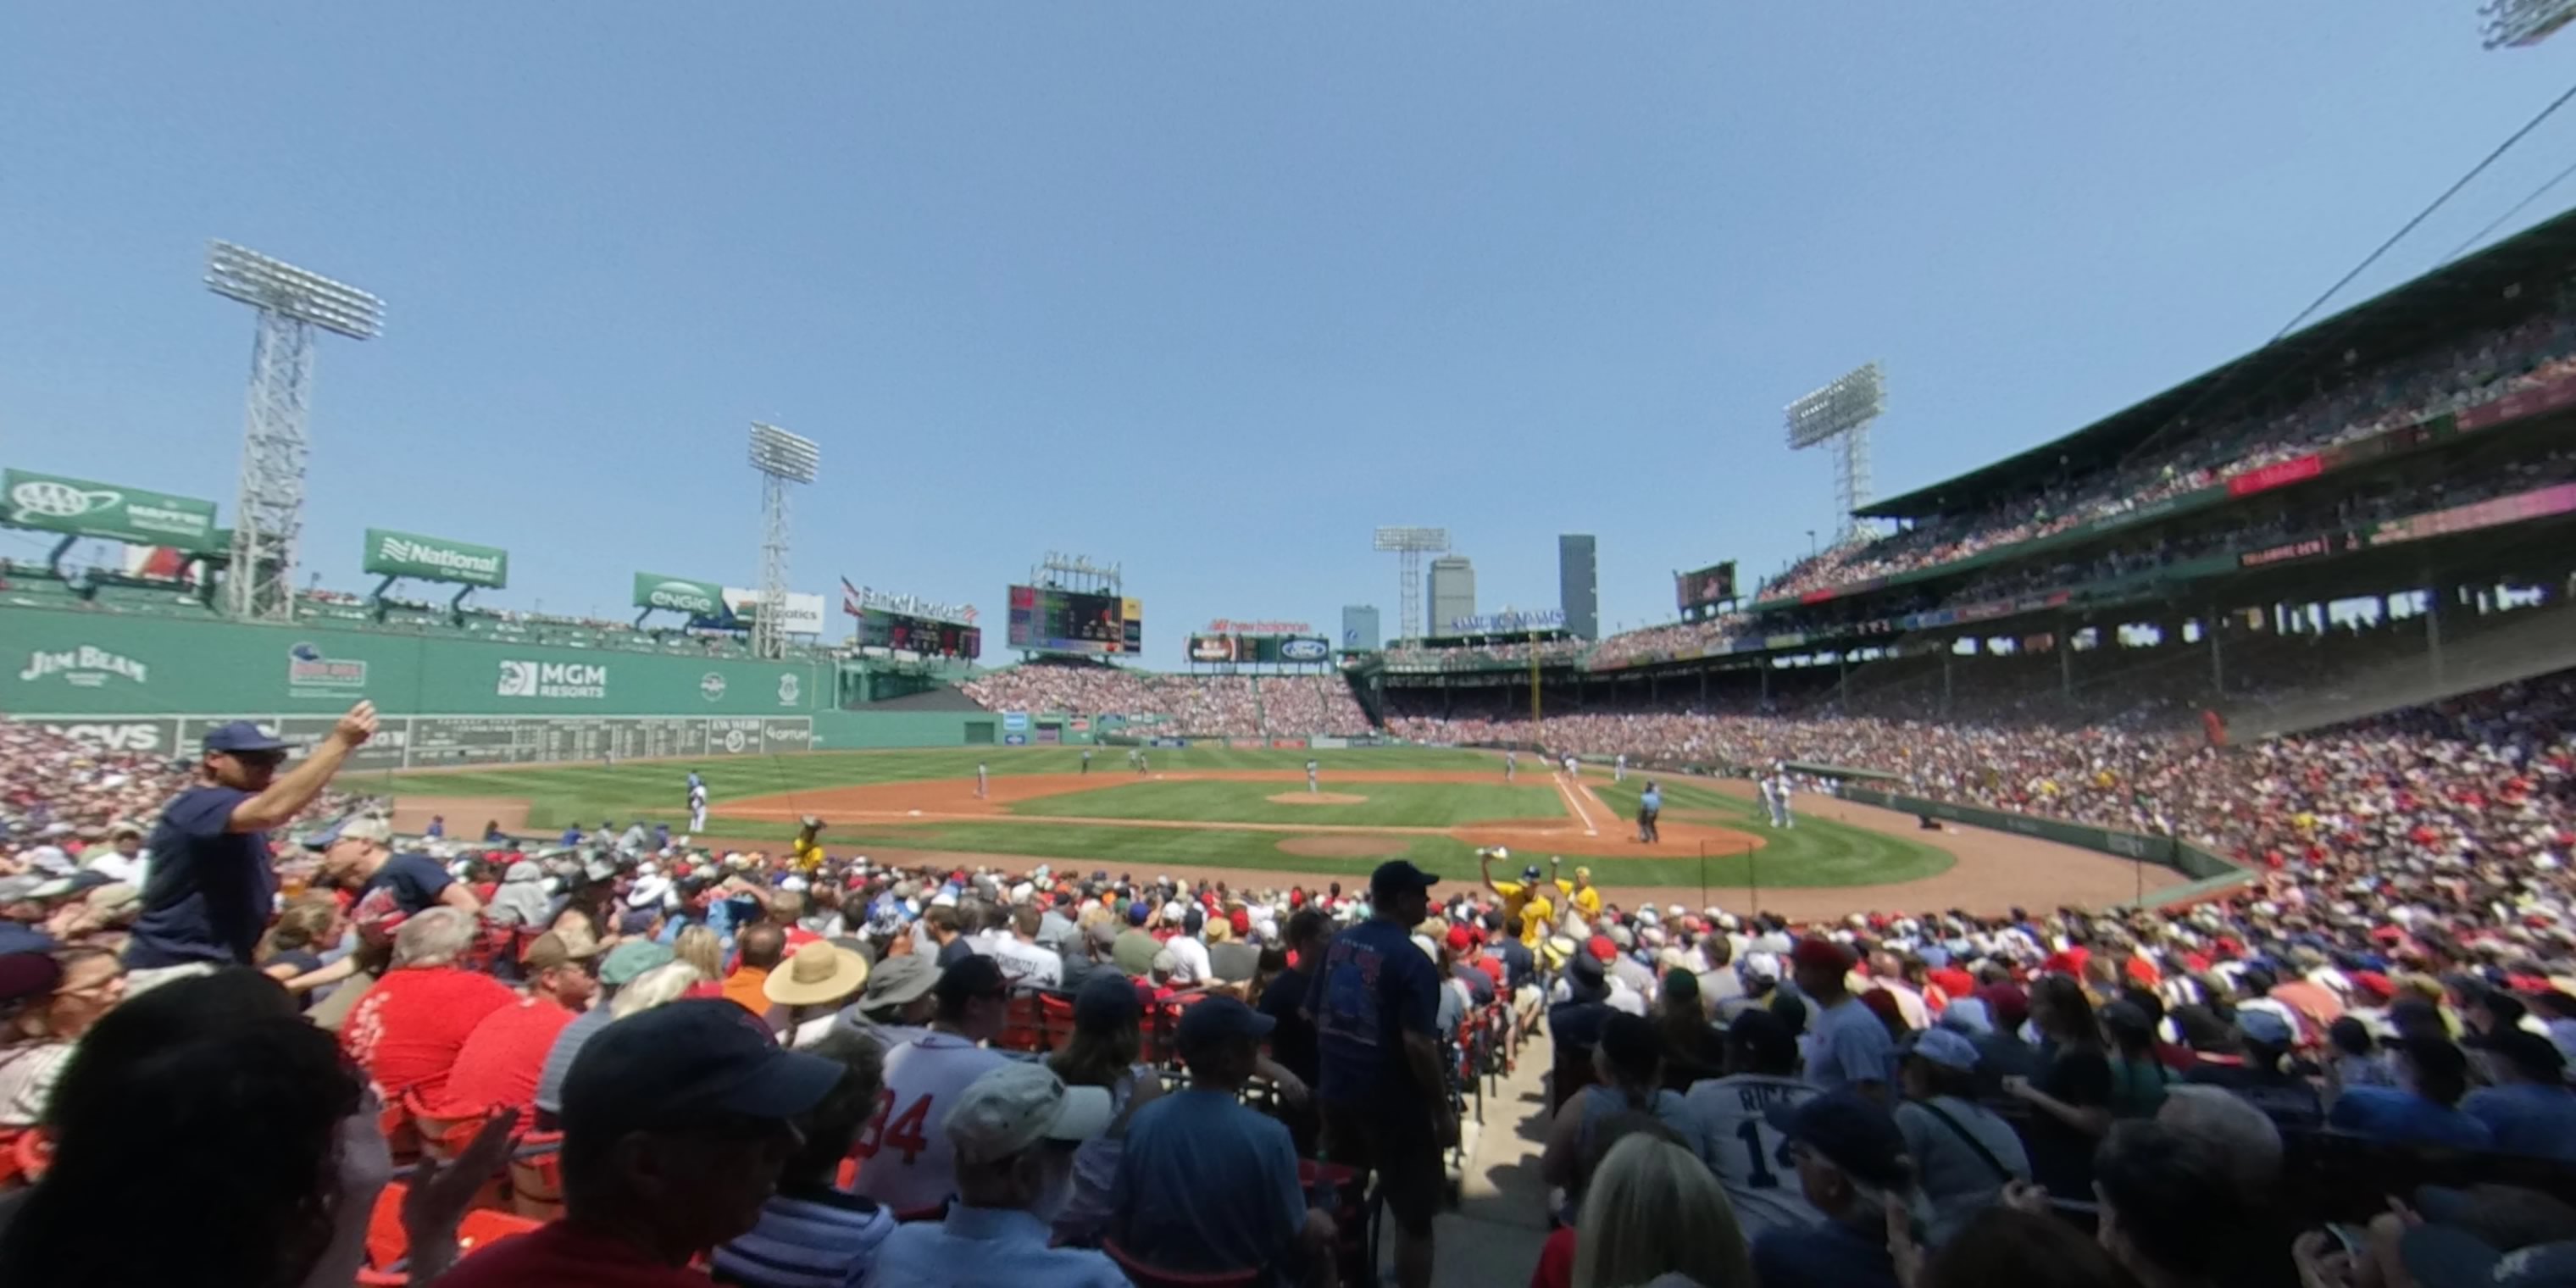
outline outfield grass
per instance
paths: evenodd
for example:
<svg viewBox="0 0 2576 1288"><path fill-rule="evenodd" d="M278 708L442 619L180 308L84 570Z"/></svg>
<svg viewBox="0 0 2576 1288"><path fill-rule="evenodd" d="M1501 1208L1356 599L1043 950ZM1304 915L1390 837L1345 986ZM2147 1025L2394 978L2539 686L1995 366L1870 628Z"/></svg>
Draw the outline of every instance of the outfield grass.
<svg viewBox="0 0 2576 1288"><path fill-rule="evenodd" d="M1193 781L1132 781L1122 785L1019 802L1006 807L1012 813L1038 816L1256 823L1420 827L1446 827L1493 820L1567 817L1564 804L1552 787L1542 785L1386 783L1347 779L1325 783L1322 790L1367 797L1359 803L1325 804L1280 803L1268 799L1277 794L1304 796L1304 784L1213 780Z"/></svg>
<svg viewBox="0 0 2576 1288"><path fill-rule="evenodd" d="M1772 831L1758 818L1756 804L1689 780L1662 779L1666 819L1685 814L1761 836L1771 843L1755 856L1710 854L1704 861L1676 844L1650 857L1569 858L1566 867L1589 866L1601 885L1718 892L1763 887L1832 887L1912 881L1948 870L1952 856L1912 839L1806 817L1791 831ZM1194 828L978 821L917 824L836 823L825 837L833 852L886 848L1025 856L1123 872L1184 864L1364 877L1383 858L1337 859L1286 854L1277 848L1284 834L1210 825ZM1075 772L1080 758L1072 749L995 748L831 753L759 758L711 758L700 766L709 783L719 836L784 843L794 835L793 823L722 819L722 801L855 784L971 777L980 758L996 775ZM687 764L664 762L611 767L567 765L359 778L364 789L416 795L522 797L531 800L530 830L551 832L574 820L591 827L602 819L685 822L679 802ZM1562 811L1544 777L1505 788L1491 756L1435 748L1312 752L1326 769L1496 770L1494 784L1326 783L1325 788L1396 802L1422 792L1421 810L1480 808L1472 802L1512 802L1486 817L1545 817ZM1283 821L1391 826L1449 826L1435 815L1417 824L1351 815L1367 806L1272 806L1263 796L1302 788L1302 783L1140 783L1127 773L1122 748L1097 750L1092 773L1107 776L1100 789L1024 803L1030 813L1063 814L1068 804L1144 800L1128 793L1199 788L1230 789L1202 798L1211 808L1279 810ZM1310 753L1285 750L1193 749L1150 753L1156 769L1299 769ZM1452 880L1476 879L1473 847L1443 835L1388 835L1388 849ZM1633 773L1626 784L1586 780L1626 827L1644 780ZM1174 812L1106 816L1206 822L1172 797ZM451 820L451 831L479 826L479 820ZM1228 822L1272 821L1230 814ZM1465 806L1432 805L1442 795ZM1514 863L1547 855L1515 853Z"/></svg>
<svg viewBox="0 0 2576 1288"><path fill-rule="evenodd" d="M1080 772L1080 751L1075 748L993 747L811 753L779 756L709 757L699 762L665 761L606 766L591 763L341 776L351 789L400 795L527 798L530 825L552 831L575 821L588 828L605 819L685 822L685 775L694 766L705 777L715 814L727 800L872 783L971 778L980 762L995 776ZM1490 755L1449 749L1393 748L1312 751L1256 749L1149 749L1149 765L1155 770L1300 770L1310 756L1325 770L1494 770L1499 783L1499 766ZM1136 781L1122 747L1095 748L1091 774L1108 783Z"/></svg>

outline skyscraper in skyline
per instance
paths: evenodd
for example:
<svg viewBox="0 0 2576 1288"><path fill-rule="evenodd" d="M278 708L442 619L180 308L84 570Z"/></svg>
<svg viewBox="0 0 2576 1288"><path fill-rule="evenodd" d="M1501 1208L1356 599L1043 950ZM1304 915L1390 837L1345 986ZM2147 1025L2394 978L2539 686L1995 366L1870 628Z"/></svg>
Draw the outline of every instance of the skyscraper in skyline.
<svg viewBox="0 0 2576 1288"><path fill-rule="evenodd" d="M1588 534L1566 534L1559 537L1560 606L1565 618L1565 630L1579 639L1590 640L1599 639L1598 622L1597 566L1595 536Z"/></svg>
<svg viewBox="0 0 2576 1288"><path fill-rule="evenodd" d="M1425 626L1425 635L1439 636L1453 633L1452 622L1460 618L1471 617L1476 613L1475 578L1471 561L1463 555L1450 554L1434 558L1426 574L1426 597L1428 604L1429 619Z"/></svg>

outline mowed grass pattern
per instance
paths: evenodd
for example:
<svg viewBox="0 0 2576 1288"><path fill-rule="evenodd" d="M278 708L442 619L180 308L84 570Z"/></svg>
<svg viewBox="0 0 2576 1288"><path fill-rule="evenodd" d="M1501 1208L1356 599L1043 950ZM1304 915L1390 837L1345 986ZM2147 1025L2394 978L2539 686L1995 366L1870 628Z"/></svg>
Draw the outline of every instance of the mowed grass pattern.
<svg viewBox="0 0 2576 1288"><path fill-rule="evenodd" d="M529 826L557 830L574 821L589 829L604 819L685 822L685 775L694 767L705 777L714 815L730 800L859 784L971 778L979 761L994 775L1077 773L1082 769L1079 748L988 747L826 752L776 756L711 756L699 761L668 760L607 766L591 763L429 772L344 775L342 781L357 790L403 795L524 798L530 802ZM1491 770L1500 782L1499 761L1483 754L1449 749L1403 748L1308 751L1196 748L1147 750L1152 770L1300 770L1311 755L1327 775L1336 770ZM1107 784L1137 781L1121 747L1095 747L1091 775ZM759 835L747 825L727 828L728 834Z"/></svg>
<svg viewBox="0 0 2576 1288"><path fill-rule="evenodd" d="M1771 842L1751 856L1670 845L1634 857L1568 859L1566 867L1589 866L1604 886L1669 888L1674 898L1763 887L1832 887L1907 882L1947 871L1952 856L1912 839L1809 818L1788 832L1767 829L1755 804L1692 781L1664 778L1665 813L1733 827ZM1024 856L1143 876L1158 866L1200 865L1363 877L1383 859L1335 859L1281 853L1281 832L1230 829L1221 821L1190 828L1121 826L1113 820L1099 823L963 822L879 825L837 820L826 838L834 853L881 848ZM1058 747L822 753L762 758L710 758L697 766L708 780L719 836L785 843L796 831L791 823L723 819L723 801L851 784L971 777L979 759L996 775L1078 772L1079 752ZM530 829L553 832L572 820L591 828L603 819L683 822L682 783L690 764L668 761L610 767L571 765L358 777L365 790L432 796L522 797L531 800ZM1475 752L1406 748L1311 752L1324 768L1324 788L1378 799L1397 789L1490 800L1487 784L1378 784L1355 777L1333 782L1334 770L1488 770L1502 789L1499 760ZM1296 783L1136 783L1119 747L1095 750L1092 773L1104 786L1079 795L1115 799L1125 788L1240 787L1254 803L1291 812L1284 822L1343 823L1351 806L1269 806L1263 796L1304 787ZM1302 769L1307 751L1195 749L1150 752L1154 769ZM1472 846L1436 834L1385 834L1389 850L1449 879L1474 881L1478 869ZM1544 817L1563 812L1545 775L1524 772L1502 817ZM1587 782L1627 829L1644 779L1613 785L1587 767ZM1134 816L1186 822L1208 821L1186 813ZM1080 799L1061 795L1028 804L1034 809ZM1404 825L1373 818L1365 826L1447 826L1437 821ZM480 820L450 819L451 832L479 826ZM1546 860L1544 853L1515 853L1513 862Z"/></svg>
<svg viewBox="0 0 2576 1288"><path fill-rule="evenodd" d="M1271 801L1273 795L1304 796L1304 783L1223 781L1133 781L1122 785L1019 802L1007 807L1011 813L1036 816L1288 824L1437 827L1506 819L1563 818L1566 810L1556 791L1545 785L1390 783L1357 778L1334 779L1327 773L1318 789L1322 792L1364 796L1363 802L1310 804Z"/></svg>

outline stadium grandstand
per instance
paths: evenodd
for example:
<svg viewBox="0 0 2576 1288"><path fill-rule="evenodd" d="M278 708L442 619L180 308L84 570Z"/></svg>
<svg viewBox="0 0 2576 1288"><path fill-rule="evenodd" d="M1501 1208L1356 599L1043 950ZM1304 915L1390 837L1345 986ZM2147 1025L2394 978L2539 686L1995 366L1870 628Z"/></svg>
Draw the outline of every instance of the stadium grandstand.
<svg viewBox="0 0 2576 1288"><path fill-rule="evenodd" d="M0 564L0 757L0 1283L1106 1285L1406 1284L1494 1254L1456 1213L1508 1169L1533 1255L1444 1282L1715 1288L2562 1283L2576 1244L2576 432L2576 215L2564 215L2047 443L1861 509L1853 537L1784 568L1722 614L1584 641L1559 634L1416 639L1311 665L1158 671L1033 648L1011 665L809 639L770 653L714 616L664 628L626 622L307 589L282 623L226 613L220 563ZM1803 888L1829 915L1775 914L1748 841L1735 885L1593 885L1590 863L1640 869L1663 805L1641 776L1720 807L1760 800L1766 849L1810 818L1882 841L1974 831L2113 855L2135 869L2135 899L2050 908L2045 888L1965 907L1893 881ZM1568 865L1407 821L1296 828L1276 816L1362 806L1367 757L1424 756L1366 790L1492 793L1479 825L1563 799ZM1059 789L1176 799L1237 784L1252 786L1259 865L1206 863L1201 819L1133 813L1096 859L1043 848L1086 817L1010 813ZM1088 780L1094 748L1124 745L1137 783ZM1615 798L1642 829L1573 849ZM169 1212L169 1238L133 1238L135 1214Z"/></svg>

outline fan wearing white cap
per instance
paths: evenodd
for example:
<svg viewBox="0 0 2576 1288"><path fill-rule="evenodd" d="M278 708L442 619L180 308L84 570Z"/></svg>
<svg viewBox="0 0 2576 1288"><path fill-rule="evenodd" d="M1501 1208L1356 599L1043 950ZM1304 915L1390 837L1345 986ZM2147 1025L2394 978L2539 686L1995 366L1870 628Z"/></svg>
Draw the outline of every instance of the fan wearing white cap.
<svg viewBox="0 0 2576 1288"><path fill-rule="evenodd" d="M880 1247L864 1284L938 1284L953 1288L1017 1288L1039 1284L1069 1288L1122 1288L1130 1282L1109 1257L1093 1250L1050 1247L1052 1216L1071 1192L1075 1149L1106 1130L1114 1114L1108 1091L1097 1087L1070 1087L1041 1065L1012 1061L982 1074L958 1093L943 1128L954 1157L958 1199L943 1221L900 1225Z"/></svg>

